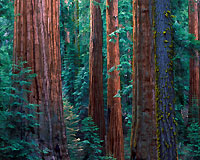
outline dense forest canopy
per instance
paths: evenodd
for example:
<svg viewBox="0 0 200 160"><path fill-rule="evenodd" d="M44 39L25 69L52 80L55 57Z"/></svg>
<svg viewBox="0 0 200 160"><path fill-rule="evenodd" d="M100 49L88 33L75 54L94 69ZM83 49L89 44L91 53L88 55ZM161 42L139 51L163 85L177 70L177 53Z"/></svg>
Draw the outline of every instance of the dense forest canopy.
<svg viewBox="0 0 200 160"><path fill-rule="evenodd" d="M113 160L200 160L200 0L194 0L119 0L8 0L0 0L0 160L102 160L106 159Z"/></svg>

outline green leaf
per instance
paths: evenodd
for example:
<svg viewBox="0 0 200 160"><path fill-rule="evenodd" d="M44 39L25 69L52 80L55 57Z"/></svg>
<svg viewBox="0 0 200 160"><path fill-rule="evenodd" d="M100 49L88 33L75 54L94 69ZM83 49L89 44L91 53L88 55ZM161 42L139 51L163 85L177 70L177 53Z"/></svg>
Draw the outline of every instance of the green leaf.
<svg viewBox="0 0 200 160"><path fill-rule="evenodd" d="M114 97L115 98L121 98L120 91L119 89L118 92Z"/></svg>
<svg viewBox="0 0 200 160"><path fill-rule="evenodd" d="M113 72L115 70L115 66L114 66L110 68L108 72Z"/></svg>

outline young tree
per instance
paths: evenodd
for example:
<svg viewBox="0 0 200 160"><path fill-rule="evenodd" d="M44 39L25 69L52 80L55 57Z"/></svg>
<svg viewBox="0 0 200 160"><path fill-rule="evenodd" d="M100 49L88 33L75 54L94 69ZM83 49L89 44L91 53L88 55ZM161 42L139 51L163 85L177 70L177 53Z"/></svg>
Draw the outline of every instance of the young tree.
<svg viewBox="0 0 200 160"><path fill-rule="evenodd" d="M189 100L189 120L190 122L193 118L197 119L198 117L198 111L197 107L199 104L200 97L199 92L200 88L198 87L200 86L199 81L199 61L198 52L193 50L191 50L190 69L190 81ZM189 32L194 35L196 40L198 40L198 3L193 0L189 0Z"/></svg>
<svg viewBox="0 0 200 160"><path fill-rule="evenodd" d="M63 114L61 75L60 39L59 18L59 1L55 0L45 1L47 0L22 0L15 0L15 10L14 39L14 63L18 64L20 60L27 61L29 67L31 67L33 73L37 74L37 76L33 81L30 89L32 92L28 95L28 99L30 103L40 105L37 109L38 115L37 120L39 124L38 128L35 128L37 135L35 138L37 141L41 150L40 159L69 159L68 151L66 147L66 138Z"/></svg>
<svg viewBox="0 0 200 160"><path fill-rule="evenodd" d="M134 94L133 101L132 131L131 140L131 160L138 159L136 160L145 159L157 159L156 136L156 126L155 103L155 97L154 99L155 91L155 81L154 58L153 45L152 16L152 12L151 8L152 6L151 1L147 0L142 1L144 2L138 1L134 1L133 4L133 31L134 35L133 62L134 67L133 74L134 79L133 80L133 96Z"/></svg>
<svg viewBox="0 0 200 160"><path fill-rule="evenodd" d="M112 155L116 158L120 160L124 160L124 146L123 137L122 120L121 103L121 99L119 95L120 89L120 79L119 72L117 69L117 65L121 64L120 63L119 42L119 36L116 32L114 36L111 36L111 33L115 32L118 28L118 0L107 0L106 3L106 12L107 34L107 68L108 72L107 89L107 95L108 117L108 122L107 143L107 153Z"/></svg>
<svg viewBox="0 0 200 160"><path fill-rule="evenodd" d="M161 3L158 1L154 1L153 10L153 14L154 18L153 22L153 26L155 30L154 33L155 45L154 43L155 61L156 81L155 92L156 106L157 140L158 159L165 160L173 160L177 159L176 135L176 124L174 112L174 85L173 74L172 70L173 64L172 57L173 59L173 49L171 16L172 17L170 9L171 9L171 5L170 0L166 0Z"/></svg>
<svg viewBox="0 0 200 160"><path fill-rule="evenodd" d="M90 55L89 59L90 63L89 67L90 75L90 87L89 110L89 114L93 119L93 120L98 127L99 129L99 134L101 139L105 141L105 126L104 113L103 92L103 62L102 53L103 33L101 11L100 6L95 4L96 3L100 3L100 0L90 0L90 29L91 30L90 35Z"/></svg>

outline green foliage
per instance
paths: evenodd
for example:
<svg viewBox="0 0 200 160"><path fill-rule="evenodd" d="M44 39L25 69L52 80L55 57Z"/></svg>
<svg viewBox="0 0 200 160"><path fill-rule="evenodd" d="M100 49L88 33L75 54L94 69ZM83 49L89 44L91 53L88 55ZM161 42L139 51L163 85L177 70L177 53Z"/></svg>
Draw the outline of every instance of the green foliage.
<svg viewBox="0 0 200 160"><path fill-rule="evenodd" d="M120 65L118 65L118 69L120 70L121 90L121 98L123 118L123 126L124 138L125 154L125 158L128 159L130 158L130 142L131 132L132 112L132 65L133 45L133 41L132 35L133 37L132 29L133 31L132 25L133 21L132 10L132 0L122 0L124 1L119 1L119 30L116 32L119 32L119 38L120 58Z"/></svg>
<svg viewBox="0 0 200 160"><path fill-rule="evenodd" d="M89 89L89 53L88 55L89 47L89 30L90 32L89 23L89 5L88 1L84 0L79 3L79 7L77 11L76 7L77 5L75 0L69 0L67 4L62 0L61 3L61 13L63 13L60 19L61 27L61 54L63 58L63 66L62 64L63 69L62 73L64 97L67 98L68 102L72 105L78 107L83 106L88 106L89 96ZM70 41L69 43L65 41L66 37L66 28L69 33L69 37Z"/></svg>
<svg viewBox="0 0 200 160"><path fill-rule="evenodd" d="M187 146L188 147L187 149L189 152L188 158L190 159L199 160L200 158L200 133L199 135L200 131L200 128L198 123L192 123L188 129L189 134L188 135L189 142Z"/></svg>
<svg viewBox="0 0 200 160"><path fill-rule="evenodd" d="M70 106L64 99L64 115L66 127L67 135L68 150L69 150L70 159L73 160L79 159L79 154L76 153L80 153L82 151L82 147L80 144L79 146L80 138L77 137L77 133L79 130L79 126L78 126L80 121L79 116L80 115L75 114L75 112L73 106Z"/></svg>
<svg viewBox="0 0 200 160"><path fill-rule="evenodd" d="M76 75L75 86L75 93L74 91L75 99L75 103L76 101L75 105L78 109L79 108L82 106L86 107L87 105L88 107L89 101L89 70L88 72L89 68L89 63L87 63L89 62L85 63L85 67L80 68L80 69L77 76Z"/></svg>
<svg viewBox="0 0 200 160"><path fill-rule="evenodd" d="M61 0L60 30L61 36L62 77L63 83L63 93L66 102L65 105L65 121L67 128L68 145L70 156L72 160L87 158L88 159L111 159L111 157L104 157L101 153L101 141L97 133L97 128L90 117L87 117L87 109L89 102L89 50L90 28L90 14L89 7L90 3L86 0L80 0L78 8L75 0L69 0L66 5L65 0ZM23 63L15 67L16 74L12 73L13 68L12 64L13 38L13 28L14 24L13 5L12 1L0 0L0 72L1 70L0 80L0 157L4 159L33 159L37 159L36 152L38 152L36 143L29 138L33 136L32 129L37 125L34 120L36 115L35 111L36 105L28 103L26 96L29 92L28 87L30 84L30 80L34 75L30 75L30 68L23 68L27 64ZM187 127L189 84L189 61L195 50L200 50L200 42L195 40L194 36L188 32L188 0L174 0L172 3L172 14L176 16L172 19L174 32L173 36L174 44L173 70L176 101L176 120L178 123L177 130L178 136L179 156L183 159L199 159L200 153L200 146L199 127L197 123L193 123ZM113 67L107 72L106 22L106 5L106 1L102 1L94 4L100 6L102 12L103 26L103 76L104 98L104 105L106 111L107 84L108 72L112 72L116 69L120 71L121 85L121 89L114 97L121 97L123 118L123 125L125 141L125 157L129 160L130 153L129 149L132 105L132 49L132 0L127 0L119 1L119 26L116 31L110 34L111 41L115 42L116 33L119 34L120 63L117 67Z"/></svg>
<svg viewBox="0 0 200 160"><path fill-rule="evenodd" d="M188 110L189 106L188 102L189 96L189 62L191 57L192 57L195 50L199 50L200 42L195 40L195 37L189 33L189 27L188 20L189 22L188 13L188 0L174 0L172 4L172 11L175 16L173 19L174 41L174 50L175 54L173 59L174 85L176 100L175 106L176 112L176 120L178 123L177 129L178 137L177 135L178 145L178 151L180 159L196 159L199 155L199 132L197 131L199 127L197 123L192 123L190 126L188 122L189 121L188 116Z"/></svg>
<svg viewBox="0 0 200 160"><path fill-rule="evenodd" d="M82 141L81 139L80 145L82 145L84 149L84 153L85 152L88 159L89 160L97 159L101 158L99 157L102 152L100 148L101 148L101 143L102 141L97 133L98 128L97 127L92 120L92 118L91 117L87 117L83 119L81 123L82 124L81 128L81 132L82 132L84 136Z"/></svg>
<svg viewBox="0 0 200 160"><path fill-rule="evenodd" d="M29 137L34 135L33 127L38 126L34 119L36 115L35 110L36 105L28 103L26 96L30 91L28 90L28 86L30 86L30 81L35 75L30 75L30 68L23 68L27 64L24 62L22 62L18 65L12 65L13 43L14 17L13 13L14 13L12 1L2 0L0 2L0 40L0 159L7 159L5 160L13 159L17 160L24 159L37 160L37 153L39 152L37 144ZM15 73L12 72L15 71Z"/></svg>
<svg viewBox="0 0 200 160"><path fill-rule="evenodd" d="M26 63L21 63L17 66L13 66L6 62L1 65L1 74L0 78L1 82L0 91L0 146L0 157L4 159L38 159L36 155L39 150L37 149L37 145L30 137L34 135L34 130L33 128L38 126L35 120L36 116L35 107L38 105L30 104L28 102L26 96L30 91L27 90L30 85L30 81L33 76L36 76L30 74L30 68L22 68ZM17 72L19 73L12 73L12 69ZM4 54L4 59L6 56Z"/></svg>
<svg viewBox="0 0 200 160"><path fill-rule="evenodd" d="M60 19L61 29L61 53L63 61L63 69L62 73L63 85L63 89L64 97L66 98L70 105L74 106L74 114L78 114L80 119L84 118L87 111L87 107L89 103L89 56L90 22L90 10L88 1L84 0L79 3L79 20L78 18L79 26L74 19L75 13L76 15L75 0L69 0L67 5L63 0L61 2L61 15ZM127 139L126 144L129 145L128 131L131 125L125 126L126 121L131 121L131 117L132 109L131 105L132 103L132 90L131 79L132 69L131 67L132 59L132 0L127 0L125 1L119 1L119 28L113 33L110 35L114 37L118 33L120 37L120 64L116 70L120 70L121 82L121 89L116 96L119 97L120 95L122 99L123 119L124 123L123 125L125 130L124 132ZM104 105L106 111L107 101L107 68L107 58L106 35L106 1L101 1L101 3L94 5L99 5L101 9L103 24L103 76L104 98ZM64 31L66 27L70 34L70 43L66 43L65 38L66 33ZM74 41L74 33L79 29L79 34L77 35L80 41ZM79 43L80 48L79 55L80 56L76 56L77 51L77 43ZM115 69L116 68L111 68L110 72ZM79 130L81 130L80 125L79 123ZM127 153L127 157L131 153ZM78 59L79 65L77 62Z"/></svg>
<svg viewBox="0 0 200 160"><path fill-rule="evenodd" d="M132 57L133 53L132 30L133 30L132 25L133 21L131 20L133 19L132 14L132 1L130 0L127 0L123 1L119 1L119 28L117 31L119 34L119 38L120 58L120 64L118 67L118 68L120 71L121 89L122 103L122 107L123 113L127 114L131 114L132 112L132 82Z"/></svg>
<svg viewBox="0 0 200 160"><path fill-rule="evenodd" d="M107 156L103 156L102 153L102 147L101 142L103 142L100 138L97 132L98 131L98 127L93 122L91 117L86 117L81 120L79 115L77 113L76 115L77 111L73 106L68 105L68 104L65 100L64 103L64 111L65 123L67 127L67 132L68 148L70 156L70 159L75 160L80 159L95 160L93 159L103 160L107 159L110 160L114 160L114 158Z"/></svg>
<svg viewBox="0 0 200 160"><path fill-rule="evenodd" d="M0 38L0 56L1 60L0 63L9 63L11 57L10 57L12 53L13 47L12 48L13 40L14 22L14 18L13 11L14 13L13 7L13 3L9 1L9 2L6 0L1 0L0 3ZM6 55L4 58L4 54L6 54ZM5 61L3 61L3 57L4 59ZM7 62L6 62L6 58L7 58Z"/></svg>
<svg viewBox="0 0 200 160"><path fill-rule="evenodd" d="M179 144L180 146L179 153L180 159L193 160L199 160L200 158L200 137L199 132L200 134L200 128L198 123L193 122L187 129L187 137L185 138L188 138L183 140L187 140L187 141L186 145L185 145L181 143Z"/></svg>
<svg viewBox="0 0 200 160"><path fill-rule="evenodd" d="M83 159L87 158L87 160L92 160L96 159L101 160L109 159L110 160L114 160L114 158L110 156L102 156L102 152L101 147L102 149L101 142L103 142L100 138L97 132L98 130L98 128L92 120L92 118L91 117L87 117L83 119L81 123L82 124L81 128L81 132L82 132L84 136L82 140L78 143L82 146L85 153Z"/></svg>

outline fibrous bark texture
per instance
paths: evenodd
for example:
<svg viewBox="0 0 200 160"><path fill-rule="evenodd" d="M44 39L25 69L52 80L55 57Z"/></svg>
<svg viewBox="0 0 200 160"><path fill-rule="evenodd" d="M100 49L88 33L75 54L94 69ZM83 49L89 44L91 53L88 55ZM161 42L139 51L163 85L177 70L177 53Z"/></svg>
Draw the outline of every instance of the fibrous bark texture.
<svg viewBox="0 0 200 160"><path fill-rule="evenodd" d="M198 119L198 107L200 99L199 88L200 84L199 83L199 53L195 50L191 50L190 69L190 81L189 100L189 122L196 119L197 121ZM193 0L189 0L189 32L195 36L196 40L198 40L198 3Z"/></svg>
<svg viewBox="0 0 200 160"><path fill-rule="evenodd" d="M200 0L198 0L198 39L200 42ZM200 105L200 52L199 54L199 107ZM200 106L199 108L199 126L200 124Z"/></svg>
<svg viewBox="0 0 200 160"><path fill-rule="evenodd" d="M117 69L117 64L118 66L120 62L119 43L119 36L117 33L115 36L111 37L109 35L118 29L118 0L107 0L106 3L106 11L107 33L107 63L108 77L109 75L107 82L107 94L108 116L108 121L107 142L107 153L112 155L119 160L124 160L124 148L123 135L122 122L121 101L121 97L117 96L120 90L120 79L119 72ZM113 71L113 67L115 68Z"/></svg>
<svg viewBox="0 0 200 160"><path fill-rule="evenodd" d="M198 0L198 40L200 40L200 0Z"/></svg>
<svg viewBox="0 0 200 160"><path fill-rule="evenodd" d="M90 87L89 108L89 114L93 119L93 120L98 127L99 129L99 134L102 141L103 139L103 148L105 145L105 126L104 113L103 92L103 65L102 50L103 36L102 21L101 14L101 10L99 6L94 4L95 2L100 4L100 0L90 0L90 31L90 55L89 59L90 63L89 67Z"/></svg>
<svg viewBox="0 0 200 160"><path fill-rule="evenodd" d="M137 27L138 21L137 23L138 17L137 19L138 13L137 14L138 8L138 0L133 0L132 4L133 6L133 51L132 68L132 76L133 84L132 82L133 87L132 94L133 94L132 105L132 120L131 137L130 143L131 155L131 159L135 158L136 154L134 148L134 130L136 126L136 119L135 119L137 111L136 113L136 111L137 97L136 99L137 91L137 87L136 82L137 78L136 72L137 74L137 67L136 58L137 44Z"/></svg>
<svg viewBox="0 0 200 160"><path fill-rule="evenodd" d="M150 0L145 0L143 1L135 1L133 5L134 11L133 15L135 16L133 20L134 24L133 23L134 43L135 45L133 49L134 53L133 54L134 59L133 64L134 65L133 70L134 77L133 82L133 114L132 120L133 120L132 132L131 143L131 160L157 160L156 135L156 123L155 104L155 100L154 96L155 92L155 78L154 61L153 42L152 19L152 5Z"/></svg>
<svg viewBox="0 0 200 160"><path fill-rule="evenodd" d="M14 62L18 65L20 59L28 62L27 64L37 76L32 82L30 89L32 92L28 96L29 103L38 104L37 111L42 113L38 114L37 121L39 123L39 127L35 128L37 135L35 138L42 152L45 150L49 153L41 153L40 158L43 159L60 159L67 160L69 159L68 152L66 146L66 138L64 121L63 116L62 91L61 80L61 68L60 45L59 13L59 0L15 0L15 10L14 39Z"/></svg>
<svg viewBox="0 0 200 160"><path fill-rule="evenodd" d="M176 136L176 124L174 112L174 88L173 71L172 73L173 65L172 61L173 55L173 51L172 30L171 21L170 0L166 0L161 2L154 0L153 13L154 16L153 25L155 27L154 36L155 42L154 46L155 58L156 83L156 96L155 94L156 102L156 110L157 132L157 138L158 160L173 160L177 159Z"/></svg>

